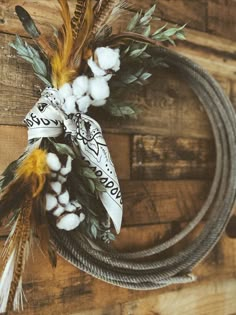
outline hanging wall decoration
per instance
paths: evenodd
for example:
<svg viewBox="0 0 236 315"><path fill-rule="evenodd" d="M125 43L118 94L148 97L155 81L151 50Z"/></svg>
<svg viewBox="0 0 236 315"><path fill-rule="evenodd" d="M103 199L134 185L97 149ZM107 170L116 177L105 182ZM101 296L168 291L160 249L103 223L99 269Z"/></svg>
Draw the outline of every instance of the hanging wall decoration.
<svg viewBox="0 0 236 315"><path fill-rule="evenodd" d="M40 98L26 115L24 121L28 129L28 146L19 158L8 166L1 178L0 221L11 225L11 232L3 247L0 274L0 312L23 309L22 277L27 259L33 245L37 242L55 268L58 253L74 265L94 276L116 285L134 289L152 289L162 287L172 283L182 283L192 281L191 269L202 259L218 240L230 215L235 195L234 181L236 169L235 164L235 120L232 107L215 81L199 67L191 61L161 46L164 41L174 44L175 39L184 40L184 26L169 28L165 25L157 30L151 31L151 23L155 5L146 12L136 13L123 32L113 33L112 22L117 19L125 6L126 2L114 0L105 1L78 0L72 17L66 0L58 0L62 22L62 26L48 39L48 34L42 34L25 7L15 6L16 13L25 29L33 40L29 43L17 35L14 42L9 44L19 56L30 63L35 74L45 85ZM120 253L110 252L104 244L114 240L115 236L112 231L119 233L121 228L123 207L119 183L114 166L99 123L90 116L90 108L101 107L105 113L118 117L136 117L139 113L140 109L122 99L123 92L136 86L146 84L151 76L150 70L162 64L175 68L184 76L203 102L212 125L216 141L217 155L216 172L208 199L196 217L187 227L172 239L150 249L132 253ZM184 238L201 220L209 209L210 213L203 229L194 242L177 254L166 259L149 261L148 257L160 253ZM147 257L145 262L139 258Z"/></svg>

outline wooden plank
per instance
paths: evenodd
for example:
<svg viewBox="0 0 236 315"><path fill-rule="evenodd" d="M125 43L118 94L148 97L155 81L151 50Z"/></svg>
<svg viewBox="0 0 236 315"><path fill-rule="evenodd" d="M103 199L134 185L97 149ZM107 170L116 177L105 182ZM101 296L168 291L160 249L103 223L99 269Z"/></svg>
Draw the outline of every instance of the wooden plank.
<svg viewBox="0 0 236 315"><path fill-rule="evenodd" d="M24 150L27 144L27 129L23 127L9 126L0 125L0 146L1 150L0 169L0 173L2 173L9 163L20 156ZM130 163L129 136L125 135L116 135L112 136L108 134L104 134L105 138L109 147L114 164L116 168L117 174L120 179L130 179Z"/></svg>
<svg viewBox="0 0 236 315"><path fill-rule="evenodd" d="M207 196L211 185L211 181L196 181L187 180L183 181L121 181L121 187L124 204L124 213L123 226L157 223L169 223L177 221L179 222L188 221L199 211Z"/></svg>
<svg viewBox="0 0 236 315"><path fill-rule="evenodd" d="M193 0L189 1L179 0L160 0L157 2L153 0L141 1L143 0L130 0L129 3L131 3L131 9L138 10L148 10L153 4L157 3L157 10L155 14L162 20L167 21L181 25L182 24L188 23L188 27L199 30L204 31L206 30L207 12L207 5L206 0Z"/></svg>
<svg viewBox="0 0 236 315"><path fill-rule="evenodd" d="M236 2L233 0L208 0L208 31L226 38L229 38L235 41L236 39Z"/></svg>
<svg viewBox="0 0 236 315"><path fill-rule="evenodd" d="M178 74L169 69L159 69L156 73L151 82L150 86L137 89L132 97L128 94L127 98L131 98L132 101L143 109L142 115L140 115L138 120L131 119L127 120L107 119L107 114L104 118L104 111L100 116L96 116L102 123L104 130L121 133L146 133L167 135L181 135L186 136L191 135L195 137L209 137L210 131L208 120L197 98L193 96L193 92L187 87L185 83L178 78ZM10 75L3 76L0 85L2 92L0 96L0 123L5 124L20 124L25 115L36 101L39 96L40 86L38 80L34 77L30 66L12 54L7 44L12 37L8 35L1 35L0 39L4 48L3 52L0 56L0 65L2 73L10 73Z"/></svg>
<svg viewBox="0 0 236 315"><path fill-rule="evenodd" d="M183 24L188 22L189 27L201 30L206 30L206 0L192 0L187 2L183 0L160 0L158 3L158 9L156 13L162 20L167 20L174 23ZM47 12L47 17L49 21L53 21L58 27L60 24L60 19L56 19L58 6L56 0L47 1L43 0L39 2L18 0L17 5L23 5L36 21L42 31L45 32L51 31L50 25L45 25L44 20L45 15L44 12ZM9 32L13 33L20 28L20 24L17 20L17 18L14 13L15 2L14 0L6 1L8 0L3 0L1 4L0 26L0 30L4 32ZM140 0L132 0L128 2L131 10L146 10L152 6L156 1L150 0L144 2ZM69 1L72 12L75 4L75 0L71 0ZM26 34L21 31L22 34Z"/></svg>
<svg viewBox="0 0 236 315"><path fill-rule="evenodd" d="M236 289L236 284L234 279L236 263L234 256L236 248L235 241L225 237L220 242L207 259L194 269L194 274L198 275L198 281L194 283L186 285L174 285L163 289L151 291L133 291L113 286L105 283L77 270L59 257L57 269L52 270L45 257L41 254L39 250L34 249L34 258L31 257L26 267L26 272L24 278L24 291L28 301L23 312L24 315L73 314L106 314L104 310L110 310L112 306L118 315L120 305L122 312L119 314L158 314L156 313L169 315L174 314L190 314L202 315L208 314L227 315L232 314L236 307L235 297ZM177 299L179 303L172 303ZM217 254L219 258L216 261Z"/></svg>
<svg viewBox="0 0 236 315"><path fill-rule="evenodd" d="M135 179L182 179L204 179L202 178L211 179L214 173L215 163L215 150L213 141L202 139L178 138L171 137L171 138L158 136L140 135L136 135L133 140L132 163L132 178Z"/></svg>

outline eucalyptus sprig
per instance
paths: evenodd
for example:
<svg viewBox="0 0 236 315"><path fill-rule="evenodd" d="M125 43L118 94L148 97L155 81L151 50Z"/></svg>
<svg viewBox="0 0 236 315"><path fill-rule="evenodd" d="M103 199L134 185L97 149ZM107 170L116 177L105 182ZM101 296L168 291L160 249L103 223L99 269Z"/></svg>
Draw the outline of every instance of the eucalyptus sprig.
<svg viewBox="0 0 236 315"><path fill-rule="evenodd" d="M16 36L15 41L9 44L10 46L11 47L17 51L18 56L30 63L32 66L36 76L42 81L43 81L46 86L51 86L51 84L48 79L49 75L49 72L46 65L40 56L39 52L25 41L23 41L21 37L17 35Z"/></svg>

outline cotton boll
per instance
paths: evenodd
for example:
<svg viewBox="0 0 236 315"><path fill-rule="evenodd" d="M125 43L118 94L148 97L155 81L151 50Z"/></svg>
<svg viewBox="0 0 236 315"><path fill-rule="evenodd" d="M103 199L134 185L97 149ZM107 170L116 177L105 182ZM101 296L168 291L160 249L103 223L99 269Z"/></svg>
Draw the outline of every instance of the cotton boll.
<svg viewBox="0 0 236 315"><path fill-rule="evenodd" d="M64 229L62 230L70 231L78 227L80 223L80 219L76 214L72 213L64 215L60 218L59 219L56 224L59 229Z"/></svg>
<svg viewBox="0 0 236 315"><path fill-rule="evenodd" d="M109 81L112 77L114 75L110 74L108 74L102 77L107 81Z"/></svg>
<svg viewBox="0 0 236 315"><path fill-rule="evenodd" d="M105 75L107 73L99 67L95 62L95 60L94 62L92 58L93 57L89 58L87 62L89 66L95 77L100 77Z"/></svg>
<svg viewBox="0 0 236 315"><path fill-rule="evenodd" d="M60 97L65 100L67 98L72 95L72 88L70 84L69 83L65 83L61 88L60 86L59 93Z"/></svg>
<svg viewBox="0 0 236 315"><path fill-rule="evenodd" d="M63 168L62 166L60 173L65 176L66 175L67 175L71 172L72 166L72 160L71 156L68 156L67 159L66 164Z"/></svg>
<svg viewBox="0 0 236 315"><path fill-rule="evenodd" d="M56 207L57 207L58 203L57 198L51 194L46 194L46 205L45 207L47 211L51 211L52 210Z"/></svg>
<svg viewBox="0 0 236 315"><path fill-rule="evenodd" d="M67 115L72 114L74 114L78 112L77 108L76 107L76 96L72 95L68 96L65 100L65 102L62 106L62 108Z"/></svg>
<svg viewBox="0 0 236 315"><path fill-rule="evenodd" d="M67 180L67 178L62 175L58 175L58 181L62 184L64 184Z"/></svg>
<svg viewBox="0 0 236 315"><path fill-rule="evenodd" d="M58 206L56 210L53 211L53 215L58 217L62 215L63 214L65 210L64 207L60 206Z"/></svg>
<svg viewBox="0 0 236 315"><path fill-rule="evenodd" d="M96 77L98 78L91 78L89 81L89 90L91 97L95 100L102 100L108 98L110 94L110 90L107 82L104 78L100 77Z"/></svg>
<svg viewBox="0 0 236 315"><path fill-rule="evenodd" d="M59 195L58 199L60 204L63 205L67 205L69 201L69 194L67 190L66 190L60 195Z"/></svg>
<svg viewBox="0 0 236 315"><path fill-rule="evenodd" d="M76 207L77 211L78 210L82 209L82 205L76 200L70 202Z"/></svg>
<svg viewBox="0 0 236 315"><path fill-rule="evenodd" d="M112 69L112 70L116 72L120 70L120 66L121 62L120 64L120 59L118 59L115 65Z"/></svg>
<svg viewBox="0 0 236 315"><path fill-rule="evenodd" d="M74 80L72 85L73 95L78 96L76 97L81 97L85 94L87 93L88 89L88 77L83 75L78 77Z"/></svg>
<svg viewBox="0 0 236 315"><path fill-rule="evenodd" d="M85 96L84 96L80 98L77 99L76 102L78 106L80 112L85 113L86 113L89 107L92 102L91 98L87 95Z"/></svg>
<svg viewBox="0 0 236 315"><path fill-rule="evenodd" d="M76 210L76 206L74 204L70 203L68 203L65 208L65 211L70 212L74 212Z"/></svg>
<svg viewBox="0 0 236 315"><path fill-rule="evenodd" d="M103 100L96 100L92 102L92 105L98 107L102 106L106 104L106 99L101 99Z"/></svg>
<svg viewBox="0 0 236 315"><path fill-rule="evenodd" d="M60 182L56 181L55 182L51 182L50 185L53 191L58 195L61 193L62 186Z"/></svg>
<svg viewBox="0 0 236 315"><path fill-rule="evenodd" d="M61 169L61 163L57 155L53 153L52 154L51 152L47 154L47 156L46 161L48 166L50 170L57 172Z"/></svg>
<svg viewBox="0 0 236 315"><path fill-rule="evenodd" d="M112 69L117 63L120 57L119 49L112 49L108 47L100 47L95 50L95 54L98 60L98 64L100 67L101 68L105 70Z"/></svg>
<svg viewBox="0 0 236 315"><path fill-rule="evenodd" d="M85 218L85 214L84 213L80 213L79 218L80 218L80 222L83 222Z"/></svg>

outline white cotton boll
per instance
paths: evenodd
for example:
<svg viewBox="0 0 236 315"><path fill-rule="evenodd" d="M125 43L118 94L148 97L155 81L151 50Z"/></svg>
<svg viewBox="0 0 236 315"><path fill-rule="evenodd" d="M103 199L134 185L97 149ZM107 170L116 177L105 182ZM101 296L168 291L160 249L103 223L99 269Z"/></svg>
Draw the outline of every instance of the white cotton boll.
<svg viewBox="0 0 236 315"><path fill-rule="evenodd" d="M120 63L121 65L120 59L118 59L115 65L112 69L112 70L116 72L120 70Z"/></svg>
<svg viewBox="0 0 236 315"><path fill-rule="evenodd" d="M72 95L72 88L70 84L69 83L65 83L62 87L59 88L59 94L61 98L65 100L68 97Z"/></svg>
<svg viewBox="0 0 236 315"><path fill-rule="evenodd" d="M62 175L58 175L58 181L62 184L64 184L67 180L67 178Z"/></svg>
<svg viewBox="0 0 236 315"><path fill-rule="evenodd" d="M65 176L66 175L67 175L71 172L72 166L72 160L71 156L68 156L67 159L66 164L65 166L61 168L60 173Z"/></svg>
<svg viewBox="0 0 236 315"><path fill-rule="evenodd" d="M120 54L119 49L112 49L108 47L100 47L95 50L95 55L96 55L98 60L98 64L100 67L101 68L105 70L112 69L117 63L120 57Z"/></svg>
<svg viewBox="0 0 236 315"><path fill-rule="evenodd" d="M66 189L62 194L58 196L58 201L59 199L60 204L65 205L67 205L69 201L69 193Z"/></svg>
<svg viewBox="0 0 236 315"><path fill-rule="evenodd" d="M85 218L85 214L84 213L80 213L79 218L80 218L80 222L83 222Z"/></svg>
<svg viewBox="0 0 236 315"><path fill-rule="evenodd" d="M112 77L114 75L110 74L108 74L102 77L107 81L109 81Z"/></svg>
<svg viewBox="0 0 236 315"><path fill-rule="evenodd" d="M46 194L46 205L45 207L47 211L50 211L54 209L58 204L57 198L51 194Z"/></svg>
<svg viewBox="0 0 236 315"><path fill-rule="evenodd" d="M53 191L58 195L61 193L62 186L60 182L56 181L55 182L51 182L50 185Z"/></svg>
<svg viewBox="0 0 236 315"><path fill-rule="evenodd" d="M65 210L64 207L60 206L58 206L56 210L53 211L53 215L58 217L62 215L63 214Z"/></svg>
<svg viewBox="0 0 236 315"><path fill-rule="evenodd" d="M98 107L102 106L106 104L106 99L101 99L103 100L96 100L92 102L92 105Z"/></svg>
<svg viewBox="0 0 236 315"><path fill-rule="evenodd" d="M72 95L68 96L65 100L65 102L62 106L62 108L67 115L72 114L74 114L78 112L76 106L76 96Z"/></svg>
<svg viewBox="0 0 236 315"><path fill-rule="evenodd" d="M64 229L62 230L70 231L78 227L80 223L80 219L76 214L72 213L64 215L58 220L57 224L56 224L59 229Z"/></svg>
<svg viewBox="0 0 236 315"><path fill-rule="evenodd" d="M74 212L76 210L76 206L74 204L70 203L68 203L65 208L65 211L70 212Z"/></svg>
<svg viewBox="0 0 236 315"><path fill-rule="evenodd" d="M97 62L93 61L92 57L90 58L89 58L87 62L89 66L95 77L100 77L105 75L107 73L99 67L96 63Z"/></svg>
<svg viewBox="0 0 236 315"><path fill-rule="evenodd" d="M83 95L87 93L88 89L88 77L84 75L78 77L74 80L72 85L73 95L77 96L78 97L82 97Z"/></svg>
<svg viewBox="0 0 236 315"><path fill-rule="evenodd" d="M82 209L82 205L76 200L75 200L71 202L76 208L78 210Z"/></svg>
<svg viewBox="0 0 236 315"><path fill-rule="evenodd" d="M107 82L104 78L100 77L96 77L98 78L91 78L89 81L89 90L91 97L95 100L102 100L108 98L110 94L110 90Z"/></svg>
<svg viewBox="0 0 236 315"><path fill-rule="evenodd" d="M87 95L85 96L84 96L76 100L77 104L78 104L79 110L80 112L85 113L87 112L88 108L90 105L92 101L90 97Z"/></svg>
<svg viewBox="0 0 236 315"><path fill-rule="evenodd" d="M52 154L51 152L47 154L47 158L46 161L48 166L50 170L57 172L61 169L61 163L57 155L53 153Z"/></svg>

